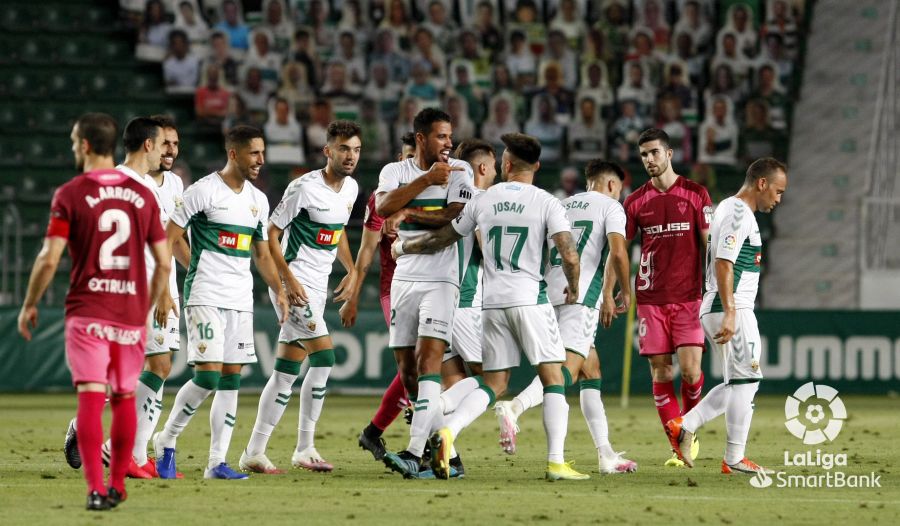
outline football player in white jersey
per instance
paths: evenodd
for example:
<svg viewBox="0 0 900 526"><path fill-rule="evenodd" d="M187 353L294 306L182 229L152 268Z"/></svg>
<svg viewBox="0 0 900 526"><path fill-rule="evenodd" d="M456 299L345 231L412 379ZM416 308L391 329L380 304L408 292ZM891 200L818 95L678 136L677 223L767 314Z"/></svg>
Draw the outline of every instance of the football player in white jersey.
<svg viewBox="0 0 900 526"><path fill-rule="evenodd" d="M153 437L157 458L156 467L160 478L176 478L175 448L177 439L206 398L215 391L210 415L211 443L205 478L240 479L248 477L229 468L226 458L236 419L240 373L243 365L257 362L253 336L253 278L250 272L250 260L253 255L259 274L276 295L273 302L280 307L279 322L283 322L288 313L288 302L276 267L271 256L264 223L268 215L268 199L252 183L258 176L264 161L265 147L262 130L249 126L234 126L226 135L224 144L229 160L224 168L197 181L185 192L183 206L176 210L166 227L170 245L190 230L191 260L184 287L185 314L188 337L188 363L194 365L194 378L184 384L178 393L164 428Z"/></svg>
<svg viewBox="0 0 900 526"><path fill-rule="evenodd" d="M540 143L528 135L513 133L501 137L506 147L500 164L503 181L475 197L464 209L461 215L448 226L412 239L398 239L392 247L395 255L430 253L448 246L477 229L482 233L481 244L484 256L483 297L483 384L464 398L442 428L431 436L432 468L438 478L450 478L449 458L455 438L493 403L497 395L505 393L512 368L518 367L522 352L536 368L544 386L544 424L548 439L548 462L546 476L552 480L583 480L590 477L573 470L563 457L568 418L561 365L565 360L565 352L553 308L549 303L544 276L544 253L548 238L553 240L558 250L566 281L563 291L566 305L575 303L579 296L579 259L565 211L557 199L545 191L533 186L534 175L539 167Z"/></svg>
<svg viewBox="0 0 900 526"><path fill-rule="evenodd" d="M327 391L326 383L335 360L332 341L324 319L328 280L336 256L348 273L335 290L334 302L346 301L355 289L356 273L345 230L358 193L358 184L352 176L361 154L360 126L350 121L334 121L327 127L327 142L323 150L327 162L325 167L305 174L289 184L281 201L270 217L268 231L270 248L289 298L299 300L303 305L293 307L280 332L274 370L260 397L257 417L249 443L241 457L239 465L241 469L261 473L280 473L265 454L267 443L285 410L304 358L309 357L309 367L301 386L298 440L291 462L294 467L329 473L334 467L322 458L314 446L314 434Z"/></svg>
<svg viewBox="0 0 900 526"><path fill-rule="evenodd" d="M636 471L638 465L615 452L610 445L607 419L600 393L601 381L600 364L594 342L601 315L600 305L602 300L605 327L609 327L616 310L611 286L608 291L603 278L605 266L615 272L622 287L624 302L620 309L627 309L630 296L629 265L625 236L625 212L618 200L621 193L624 171L617 164L596 159L589 162L585 169L586 191L561 200L572 227L581 263L580 294L576 304L566 304L562 292L565 281L557 249L551 247L546 279L549 287L549 298L555 309L566 353L566 360L562 372L567 387L578 381L581 408L597 450L601 473L611 474ZM506 453L516 454L517 419L524 411L542 403L542 387L540 378L535 378L531 384L511 401L496 403L495 410L500 427L500 443Z"/></svg>
<svg viewBox="0 0 900 526"><path fill-rule="evenodd" d="M459 265L456 246L450 246L429 255L412 255L398 259L391 287L391 314L389 344L393 348L408 394L416 399L408 448L400 453L387 453L382 460L389 468L408 477L417 477L421 466L421 458L435 418L440 414L441 366L443 355L452 338L453 318L459 295ZM418 113L413 121L417 145L415 158L386 165L381 172L376 193L376 212L387 219L385 228L389 231L388 223L398 225L398 239L404 239L445 226L456 217L473 194L468 163L451 158L452 132L449 115L439 109L427 108Z"/></svg>
<svg viewBox="0 0 900 526"><path fill-rule="evenodd" d="M753 310L759 283L762 248L759 227L754 216L755 212L769 213L779 204L787 186L786 165L772 158L762 158L753 162L747 170L744 184L737 194L722 201L714 212L707 249L706 289L700 311L705 335L722 357L724 381L708 392L698 405L682 417L670 420L666 425L666 432L678 457L689 467L693 467L690 446L692 437L702 425L724 413L726 420L726 446L720 472L727 474L738 472L752 475L762 471L771 475L772 470L761 467L744 456L753 412L753 400L762 376L760 365L761 342L757 322Z"/></svg>

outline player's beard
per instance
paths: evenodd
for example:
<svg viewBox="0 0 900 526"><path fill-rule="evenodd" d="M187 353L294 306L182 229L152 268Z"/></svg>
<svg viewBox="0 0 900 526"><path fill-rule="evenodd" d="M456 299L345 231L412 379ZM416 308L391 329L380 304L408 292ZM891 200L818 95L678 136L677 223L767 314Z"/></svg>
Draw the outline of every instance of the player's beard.
<svg viewBox="0 0 900 526"><path fill-rule="evenodd" d="M669 166L669 162L665 160L665 164L656 164L656 170L657 170L655 174L648 169L646 170L648 174L651 178L658 177L667 172Z"/></svg>
<svg viewBox="0 0 900 526"><path fill-rule="evenodd" d="M353 175L357 166L356 164L349 168L345 168L343 164L335 162L333 159L331 162L332 173L341 179L348 177Z"/></svg>

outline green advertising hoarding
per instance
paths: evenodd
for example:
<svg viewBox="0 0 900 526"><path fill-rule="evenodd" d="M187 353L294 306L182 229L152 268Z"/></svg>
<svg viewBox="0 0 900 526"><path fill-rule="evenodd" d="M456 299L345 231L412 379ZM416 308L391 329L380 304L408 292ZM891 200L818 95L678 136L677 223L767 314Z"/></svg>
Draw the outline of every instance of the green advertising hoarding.
<svg viewBox="0 0 900 526"><path fill-rule="evenodd" d="M900 391L900 312L808 311L760 311L757 315L762 336L763 350L762 370L766 378L759 390L764 393L790 393L799 385L811 380L825 382L842 392L881 394ZM28 392L71 389L71 378L65 364L62 308L47 308L40 311L40 324L32 342L27 343L18 336L16 328L17 308L0 308L0 328L5 336L0 342L0 390L7 392ZM388 335L381 310L362 310L355 327L349 330L341 328L335 308L325 313L335 345L336 362L328 384L333 392L379 392L387 386L396 372L393 355L388 346ZM261 389L273 368L278 325L272 307L264 307L255 312L255 344L259 363L245 368L242 386ZM602 364L604 391L615 395L621 392L625 319L622 315L608 331L600 330L597 342ZM630 385L632 393L650 393L649 369L637 354L636 336ZM721 361L715 352L707 352L703 360L707 388L721 381ZM183 353L177 353L169 388L180 385L191 376ZM514 371L510 391L518 391L529 383L535 374L530 365L524 364Z"/></svg>

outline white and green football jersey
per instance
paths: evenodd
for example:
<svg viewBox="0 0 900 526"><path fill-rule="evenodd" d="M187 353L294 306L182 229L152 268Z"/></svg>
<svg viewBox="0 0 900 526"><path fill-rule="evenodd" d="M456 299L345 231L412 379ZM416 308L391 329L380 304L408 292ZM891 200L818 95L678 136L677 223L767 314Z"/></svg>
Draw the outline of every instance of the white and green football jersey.
<svg viewBox="0 0 900 526"><path fill-rule="evenodd" d="M328 280L340 241L345 234L345 229L358 193L358 183L351 177L345 177L340 191L335 191L324 181L324 171L320 169L306 174L289 184L280 203L274 210L270 219L271 223L285 231L281 241L282 252L294 275L303 285L323 292L327 290Z"/></svg>
<svg viewBox="0 0 900 526"><path fill-rule="evenodd" d="M476 232L457 241L457 247L460 265L459 271L460 279L460 292L458 308L480 308L482 304L483 257L477 239ZM474 195L478 195L484 191L478 188L473 188Z"/></svg>
<svg viewBox="0 0 900 526"><path fill-rule="evenodd" d="M709 232L709 241L707 249L706 276L705 290L700 312L701 316L708 313L723 311L716 278L715 263L716 259L726 259L734 264L733 290L736 309L753 309L758 289L760 272L762 247L759 227L753 212L743 201L736 197L729 197L721 202L715 210Z"/></svg>
<svg viewBox="0 0 900 526"><path fill-rule="evenodd" d="M177 208L183 207L183 200L184 188L182 179L176 174L170 171L165 171L163 174L163 181L162 185L158 185L151 177L147 178L151 185L157 193L161 210L165 217L164 226L172 216ZM170 289L170 293L173 299L179 298L179 293L176 278L176 262L173 255L171 263L171 270L169 282Z"/></svg>
<svg viewBox="0 0 900 526"><path fill-rule="evenodd" d="M603 194L591 191L578 194L564 199L562 203L572 227L572 234L580 259L579 295L577 303L596 309L600 306L605 261L608 253L607 235L614 232L625 236L626 215L623 207L619 202ZM555 306L566 303L564 291L567 283L558 251L551 239L549 264L546 274L549 301Z"/></svg>
<svg viewBox="0 0 900 526"><path fill-rule="evenodd" d="M216 171L189 186L183 195L183 207L176 208L171 220L177 225L190 231L191 260L184 284L184 305L189 306L211 306L227 309L248 312L253 312L253 278L250 271L251 249L253 243L268 240L264 221L268 217L269 207L266 196L249 182L245 182L241 191L237 193L228 187Z"/></svg>
<svg viewBox="0 0 900 526"><path fill-rule="evenodd" d="M160 219L162 224L164 230L168 222L174 209L174 206L167 206L166 196L161 189L149 175L140 175L136 172L122 163L115 168L119 171L147 187L152 191L157 200L157 203L160 209ZM177 272L174 255L171 261L171 269L169 279L169 291L172 298L175 299L179 298L179 293L176 278ZM148 280L152 279L156 264L152 250L148 244L144 249L145 255L145 262ZM178 185L182 184L180 178L172 174L178 181Z"/></svg>
<svg viewBox="0 0 900 526"><path fill-rule="evenodd" d="M571 229L564 209L557 199L547 192L529 184L505 182L493 186L470 201L458 218L451 223L457 232L464 237L473 234L476 228L481 231L483 259L483 309L504 308L548 303L543 272L546 264L547 242L548 237Z"/></svg>
<svg viewBox="0 0 900 526"><path fill-rule="evenodd" d="M393 279L403 281L444 282L459 285L459 263L457 249L455 244L433 254L409 254L398 257ZM465 171L452 171L447 186L434 185L427 187L404 207L428 211L444 209L449 203L466 203L471 199L474 191L473 184L474 177L469 164L458 159L449 159L449 165L463 167ZM391 191L410 183L427 172L417 168L414 158L388 164L382 169L376 194ZM405 240L416 236L436 228L427 225L411 222L404 222L399 225L399 238Z"/></svg>

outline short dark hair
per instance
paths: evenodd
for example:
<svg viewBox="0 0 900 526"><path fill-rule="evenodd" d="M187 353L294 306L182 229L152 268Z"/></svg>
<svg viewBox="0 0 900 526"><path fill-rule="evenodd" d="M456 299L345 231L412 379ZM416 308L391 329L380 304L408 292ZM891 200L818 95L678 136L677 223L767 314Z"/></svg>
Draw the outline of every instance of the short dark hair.
<svg viewBox="0 0 900 526"><path fill-rule="evenodd" d="M79 139L87 140L94 154L101 156L112 156L115 151L118 134L118 127L114 118L108 114L92 112L84 114L78 118L76 122L77 128L77 135Z"/></svg>
<svg viewBox="0 0 900 526"><path fill-rule="evenodd" d="M536 138L522 133L508 133L501 136L501 140L511 154L526 164L533 165L539 161L541 153L541 144Z"/></svg>
<svg viewBox="0 0 900 526"><path fill-rule="evenodd" d="M126 124L123 134L123 142L127 153L138 151L146 140L150 139L154 139L158 136L161 125L158 121L150 117L135 117Z"/></svg>
<svg viewBox="0 0 900 526"><path fill-rule="evenodd" d="M670 139L668 134L663 130L656 128L650 128L643 131L638 138L638 144L639 146L645 143L658 140L663 144L666 149L670 149Z"/></svg>
<svg viewBox="0 0 900 526"><path fill-rule="evenodd" d="M327 142L332 143L340 137L341 138L348 139L354 137L360 137L362 133L361 128L357 123L347 120L335 120L328 125L327 132Z"/></svg>
<svg viewBox="0 0 900 526"><path fill-rule="evenodd" d="M454 154L456 158L471 164L474 159L479 155L490 155L496 157L495 149L489 142L475 138L463 140L458 146Z"/></svg>
<svg viewBox="0 0 900 526"><path fill-rule="evenodd" d="M237 125L228 130L225 136L225 146L226 150L236 149L248 146L253 139L264 139L264 134L262 130L256 127L247 125Z"/></svg>
<svg viewBox="0 0 900 526"><path fill-rule="evenodd" d="M586 180L591 180L599 177L604 174L611 173L618 177L623 182L625 178L625 173L621 166L616 163L607 161L600 159L594 159L589 161L584 170Z"/></svg>
<svg viewBox="0 0 900 526"><path fill-rule="evenodd" d="M159 114L153 115L150 118L158 122L160 127L164 129L177 129L176 121L173 116L166 114Z"/></svg>
<svg viewBox="0 0 900 526"><path fill-rule="evenodd" d="M786 173L787 169L785 164L771 157L763 157L752 162L746 171L745 184L753 185L757 181L762 178L767 177L780 170Z"/></svg>
<svg viewBox="0 0 900 526"><path fill-rule="evenodd" d="M180 29L172 29L168 35L168 40L171 45L175 38L182 38L189 45L190 41L187 34L184 30Z"/></svg>
<svg viewBox="0 0 900 526"><path fill-rule="evenodd" d="M401 136L400 140L402 145L408 146L412 148L416 148L415 132L407 132Z"/></svg>
<svg viewBox="0 0 900 526"><path fill-rule="evenodd" d="M451 118L447 113L439 109L429 107L418 112L413 121L413 129L416 134L421 133L426 136L431 132L433 124L437 122L444 122L451 123Z"/></svg>

